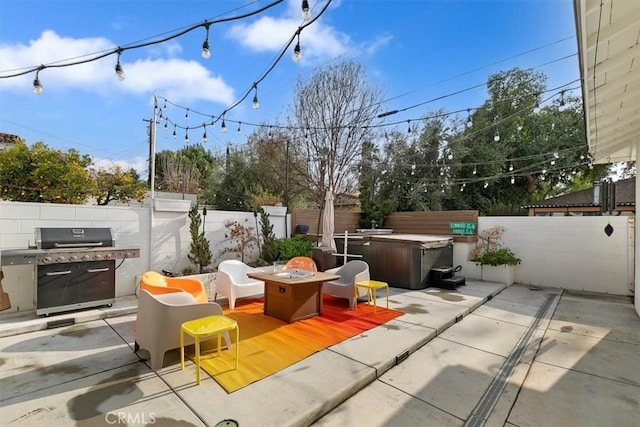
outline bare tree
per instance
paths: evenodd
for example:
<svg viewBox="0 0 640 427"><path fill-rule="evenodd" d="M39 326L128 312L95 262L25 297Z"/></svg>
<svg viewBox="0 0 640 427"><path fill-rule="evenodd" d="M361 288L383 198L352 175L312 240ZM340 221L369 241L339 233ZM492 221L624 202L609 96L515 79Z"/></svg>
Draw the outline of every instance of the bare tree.
<svg viewBox="0 0 640 427"><path fill-rule="evenodd" d="M308 172L309 186L317 203L321 203L325 189L330 189L336 194L351 193L358 187L358 166L363 143L372 140L373 133L372 122L378 114L382 97L381 91L370 84L366 79L363 67L353 62L346 62L319 71L308 81L297 83L294 110L296 134L292 139L298 155L308 158Z"/></svg>

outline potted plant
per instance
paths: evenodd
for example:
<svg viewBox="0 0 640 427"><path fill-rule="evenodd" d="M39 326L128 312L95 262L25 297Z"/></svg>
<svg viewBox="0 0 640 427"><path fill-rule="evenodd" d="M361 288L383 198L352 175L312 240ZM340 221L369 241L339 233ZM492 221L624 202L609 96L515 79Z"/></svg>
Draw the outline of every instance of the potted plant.
<svg viewBox="0 0 640 427"><path fill-rule="evenodd" d="M521 263L521 259L517 257L512 250L504 246L502 237L507 228L500 226L496 226L483 230L478 233L478 241L471 253L471 260L481 266L481 279L487 281L494 281L506 283L508 286L514 283L515 277L515 266Z"/></svg>

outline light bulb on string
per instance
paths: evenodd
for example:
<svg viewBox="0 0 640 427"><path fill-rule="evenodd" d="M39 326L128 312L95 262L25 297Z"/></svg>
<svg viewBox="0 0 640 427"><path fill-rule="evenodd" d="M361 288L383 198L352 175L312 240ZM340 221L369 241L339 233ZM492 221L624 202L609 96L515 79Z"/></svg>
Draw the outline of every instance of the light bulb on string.
<svg viewBox="0 0 640 427"><path fill-rule="evenodd" d="M223 115L221 127L220 129L222 133L226 133L227 131L226 123Z"/></svg>
<svg viewBox="0 0 640 427"><path fill-rule="evenodd" d="M551 160L550 164L552 165L550 166L554 166L556 164L555 160Z"/></svg>
<svg viewBox="0 0 640 427"><path fill-rule="evenodd" d="M538 114L540 111L540 105L538 100L537 99L533 109L533 113Z"/></svg>
<svg viewBox="0 0 640 427"><path fill-rule="evenodd" d="M293 55L293 61L297 63L300 62L300 61L302 57L299 38L299 33L298 31L297 38L297 42L294 48Z"/></svg>
<svg viewBox="0 0 640 427"><path fill-rule="evenodd" d="M257 87L258 86L254 85L254 95L253 99L252 104L253 109L258 109L259 107L259 102L257 92Z"/></svg>
<svg viewBox="0 0 640 427"><path fill-rule="evenodd" d="M207 133L206 131L206 127L204 123L203 122L204 132L202 138L202 142L205 143L208 141Z"/></svg>
<svg viewBox="0 0 640 427"><path fill-rule="evenodd" d="M407 120L408 127L407 129L407 133L409 133L410 135L411 131L411 127L410 125L411 121L409 120Z"/></svg>
<svg viewBox="0 0 640 427"><path fill-rule="evenodd" d="M308 0L302 0L302 18L304 21L308 21L309 20L311 15L309 5Z"/></svg>
<svg viewBox="0 0 640 427"><path fill-rule="evenodd" d="M43 94L43 88L40 82L39 77L39 73L42 68L41 68L36 71L36 75L33 81L33 90L34 94L39 95Z"/></svg>
<svg viewBox="0 0 640 427"><path fill-rule="evenodd" d="M237 134L241 133L241 126L242 122L240 120L238 123L237 133L239 133Z"/></svg>
<svg viewBox="0 0 640 427"><path fill-rule="evenodd" d="M514 184L515 182L515 177L511 177L511 184Z"/></svg>
<svg viewBox="0 0 640 427"><path fill-rule="evenodd" d="M472 173L474 175L478 174L477 173L477 169L475 165Z"/></svg>
<svg viewBox="0 0 640 427"><path fill-rule="evenodd" d="M168 118L166 118L165 121L164 126L164 130L167 131L168 129Z"/></svg>
<svg viewBox="0 0 640 427"><path fill-rule="evenodd" d="M496 142L500 141L500 135L497 129L496 132L495 132L493 140Z"/></svg>
<svg viewBox="0 0 640 427"><path fill-rule="evenodd" d="M211 56L210 48L208 39L209 35L209 23L205 24L206 34L204 42L203 42L201 54L204 59L209 59Z"/></svg>
<svg viewBox="0 0 640 427"><path fill-rule="evenodd" d="M452 160L454 156L453 155L450 151L447 156L448 160Z"/></svg>
<svg viewBox="0 0 640 427"><path fill-rule="evenodd" d="M566 105L564 97L565 91L566 90L562 90L560 94L561 96L559 103L559 105L558 110L561 111L561 112L566 110Z"/></svg>
<svg viewBox="0 0 640 427"><path fill-rule="evenodd" d="M184 139L185 143L189 143L189 139L188 132L189 128L187 127L185 130L185 135Z"/></svg>
<svg viewBox="0 0 640 427"><path fill-rule="evenodd" d="M467 128L471 128L473 125L472 117L470 111L470 109L467 109L468 114L467 123L466 121L466 126Z"/></svg>
<svg viewBox="0 0 640 427"><path fill-rule="evenodd" d="M173 137L173 139L176 139L177 138L177 134L176 131L177 125L174 124Z"/></svg>
<svg viewBox="0 0 640 427"><path fill-rule="evenodd" d="M115 71L117 78L119 81L123 81L125 79L125 75L122 67L120 63L121 50L119 49L117 53L118 57L117 58L117 62L115 67Z"/></svg>
<svg viewBox="0 0 640 427"><path fill-rule="evenodd" d="M523 125L519 124L517 127L517 131L520 132L522 131L523 127Z"/></svg>
<svg viewBox="0 0 640 427"><path fill-rule="evenodd" d="M510 172L513 171L514 167L513 168L513 164L510 164L509 166L509 170Z"/></svg>
<svg viewBox="0 0 640 427"><path fill-rule="evenodd" d="M188 120L189 118L189 108L187 108L186 111L185 116L185 120Z"/></svg>
<svg viewBox="0 0 640 427"><path fill-rule="evenodd" d="M489 185L487 181L485 181L484 184L483 188L484 186L485 190L488 186Z"/></svg>

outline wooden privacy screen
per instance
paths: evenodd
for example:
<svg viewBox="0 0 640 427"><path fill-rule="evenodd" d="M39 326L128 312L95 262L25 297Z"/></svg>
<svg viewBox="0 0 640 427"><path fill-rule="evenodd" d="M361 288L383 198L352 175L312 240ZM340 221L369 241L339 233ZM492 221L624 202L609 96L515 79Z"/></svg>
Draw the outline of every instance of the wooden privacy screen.
<svg viewBox="0 0 640 427"><path fill-rule="evenodd" d="M478 224L478 210L459 210L459 211L415 212L393 212L386 218L383 226L378 228L391 228L394 233L411 234L453 235L450 226L450 222L464 222ZM301 224L309 225L309 234L319 234L323 226L318 221L320 211L316 209L307 209L293 208L292 217L293 232L296 233L296 225ZM337 235L346 231L354 234L357 228L361 228L359 224L360 213L348 211L335 211L334 222L334 230ZM475 233L473 236L455 236L455 241L464 242L475 241L477 237Z"/></svg>

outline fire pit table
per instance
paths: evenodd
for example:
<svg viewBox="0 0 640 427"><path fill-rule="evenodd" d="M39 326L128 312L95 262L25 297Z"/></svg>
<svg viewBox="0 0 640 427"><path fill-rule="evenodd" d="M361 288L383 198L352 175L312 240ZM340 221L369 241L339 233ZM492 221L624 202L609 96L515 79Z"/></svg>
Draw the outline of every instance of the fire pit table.
<svg viewBox="0 0 640 427"><path fill-rule="evenodd" d="M264 302L264 314L269 315L290 323L322 314L322 282L338 279L337 275L321 272L293 271L286 271L282 272L256 272L248 273L247 276L254 279L265 281Z"/></svg>

